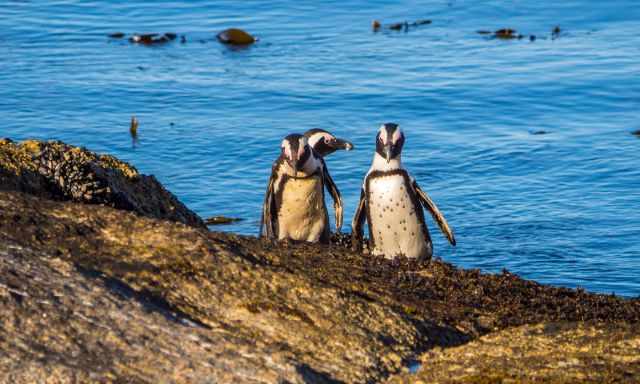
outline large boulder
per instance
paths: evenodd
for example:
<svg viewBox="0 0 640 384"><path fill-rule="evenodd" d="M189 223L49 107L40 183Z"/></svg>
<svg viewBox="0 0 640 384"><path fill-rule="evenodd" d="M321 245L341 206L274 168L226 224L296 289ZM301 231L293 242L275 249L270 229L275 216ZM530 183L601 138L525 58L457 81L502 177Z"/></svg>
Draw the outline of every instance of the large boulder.
<svg viewBox="0 0 640 384"><path fill-rule="evenodd" d="M192 226L206 228L203 220L196 214L190 210L160 184L154 176L142 175L132 166L110 155L99 155L82 148L73 146L57 141L46 142L31 140L20 143L15 143L8 139L0 139L0 190L14 190L24 192L51 199L72 201L90 204L99 204L134 212L140 215L179 222Z"/></svg>
<svg viewBox="0 0 640 384"><path fill-rule="evenodd" d="M143 217L108 207L53 201L15 192L0 192L0 367L0 382L78 381L147 382L360 383L381 382L405 369L415 359L421 359L426 373L432 360L419 357L425 352L464 345L484 335L500 335L514 326L541 323L597 321L603 324L620 324L626 338L639 337L640 301L540 285L509 273L491 274L459 269L436 259L427 265L405 260L391 261L350 252L342 247L310 245L278 246L249 237L207 232L176 223ZM608 368L613 379L625 372L629 365L611 358ZM494 339L505 349L514 342L512 337ZM554 339L568 346L582 346L569 337ZM546 334L524 333L541 344ZM524 363L533 369L536 363L532 360ZM550 361L562 364L559 355ZM583 352L593 356L601 350Z"/></svg>

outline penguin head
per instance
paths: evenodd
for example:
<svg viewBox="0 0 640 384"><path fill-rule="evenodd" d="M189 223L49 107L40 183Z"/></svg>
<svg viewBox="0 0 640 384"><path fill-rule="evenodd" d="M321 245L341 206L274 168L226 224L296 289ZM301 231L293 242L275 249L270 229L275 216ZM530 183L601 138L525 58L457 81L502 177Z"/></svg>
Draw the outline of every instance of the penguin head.
<svg viewBox="0 0 640 384"><path fill-rule="evenodd" d="M376 138L376 152L385 159L389 163L392 159L396 159L400 156L405 139L403 134L398 124L392 123L386 123L381 126Z"/></svg>
<svg viewBox="0 0 640 384"><path fill-rule="evenodd" d="M304 136L308 138L309 145L320 155L324 157L338 150L350 150L354 147L351 142L338 138L329 132L325 130L317 128L313 128L304 133Z"/></svg>
<svg viewBox="0 0 640 384"><path fill-rule="evenodd" d="M308 143L307 137L299 134L290 134L284 138L281 144L282 155L294 171L294 175L297 175L298 170L302 168L311 154L311 149Z"/></svg>

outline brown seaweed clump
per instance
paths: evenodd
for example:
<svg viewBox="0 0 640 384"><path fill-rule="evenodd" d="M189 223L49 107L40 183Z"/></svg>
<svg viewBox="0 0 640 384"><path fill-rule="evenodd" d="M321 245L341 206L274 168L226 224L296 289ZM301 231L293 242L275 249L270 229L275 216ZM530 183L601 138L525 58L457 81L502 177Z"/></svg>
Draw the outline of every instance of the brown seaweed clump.
<svg viewBox="0 0 640 384"><path fill-rule="evenodd" d="M148 34L134 34L128 39L132 43L146 45L155 45L167 43L176 39L178 34L167 32L169 33L161 34L154 33Z"/></svg>
<svg viewBox="0 0 640 384"><path fill-rule="evenodd" d="M229 28L217 34L217 39L222 43L232 45L248 45L252 44L257 40L252 35L241 29L233 28Z"/></svg>

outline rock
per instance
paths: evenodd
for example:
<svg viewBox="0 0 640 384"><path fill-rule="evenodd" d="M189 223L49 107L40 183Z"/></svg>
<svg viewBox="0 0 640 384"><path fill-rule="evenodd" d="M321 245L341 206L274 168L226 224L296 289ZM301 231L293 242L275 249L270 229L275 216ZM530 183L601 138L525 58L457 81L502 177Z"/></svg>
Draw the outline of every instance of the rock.
<svg viewBox="0 0 640 384"><path fill-rule="evenodd" d="M217 37L219 41L225 44L236 45L248 45L253 44L256 40L253 36L243 30L234 28L230 28L223 31L217 34Z"/></svg>
<svg viewBox="0 0 640 384"><path fill-rule="evenodd" d="M244 220L241 218L233 218L222 216L214 216L205 219L205 224L208 225L218 225L229 224Z"/></svg>
<svg viewBox="0 0 640 384"><path fill-rule="evenodd" d="M203 231L183 225L139 216L108 207L47 200L19 192L0 192L0 304L3 309L0 327L0 381L19 382L52 381L189 382L205 377L214 382L366 383L380 382L412 365L413 358L428 350L418 375L427 372L461 374L460 366L469 367L482 377L482 366L495 367L502 374L534 371L539 368L534 358L517 367L508 365L508 352L520 345L556 345L570 351L577 338L561 336L564 328L553 324L572 322L571 327L589 327L584 321L597 321L615 332L603 335L602 340L636 340L640 335L640 301L547 286L521 279L508 271L497 275L459 269L436 259L425 265L409 259L389 260L353 253L343 247L306 244L274 245L255 238ZM513 335L511 328L544 322L545 332L557 332L558 338L550 340L544 333ZM491 355L481 355L483 343L493 343L493 350L503 351L506 361L503 371ZM604 374L616 378L632 366L612 363ZM576 363L557 354L549 356L549 364ZM603 350L586 348L581 356L596 359ZM453 359L461 353L471 354L465 366ZM631 343L627 353L615 356L639 356ZM487 334L481 342L462 345ZM438 347L461 347L439 351Z"/></svg>
<svg viewBox="0 0 640 384"><path fill-rule="evenodd" d="M190 210L160 184L154 177L140 174L134 167L109 155L98 155L82 148L70 146L61 142L42 142L32 140L17 144L5 139L0 142L0 190L12 190L24 192L51 199L105 205L134 212L140 215L180 222L188 225L202 228L206 227L201 218Z"/></svg>
<svg viewBox="0 0 640 384"><path fill-rule="evenodd" d="M483 382L534 376L555 381L550 369L567 372L565 383L594 377L600 381L620 381L638 376L640 300L543 285L522 279L505 270L500 274L484 274L477 270L463 270L436 259L427 264L404 258L392 260L350 252L348 235L334 235L331 245L307 244L275 244L252 237L212 232L161 219L164 199L172 196L153 178L152 183L127 163L58 142L27 141L20 144L0 139L0 338L0 382L161 382L336 383L380 383L392 376L393 382L439 382L458 377ZM134 205L145 196L135 214L112 208L119 200L113 197L116 190L128 196ZM100 205L79 204L86 196L112 196ZM421 367L415 376L406 376L419 365L414 360L420 355ZM89 185L83 194L76 196L77 187ZM593 374L603 363L606 369Z"/></svg>
<svg viewBox="0 0 640 384"><path fill-rule="evenodd" d="M430 383L468 382L473 383L534 382L554 383L587 382L632 382L640 377L640 328L636 325L615 323L609 324L595 323L562 322L523 326L484 336L478 340L462 346L425 354L422 358L423 369L419 370L416 375L404 374L392 378L388 383L413 383L417 380Z"/></svg>
<svg viewBox="0 0 640 384"><path fill-rule="evenodd" d="M363 292L353 293L349 285L336 286L302 270L291 258L318 258L322 247L275 248L256 239L202 231L179 224L145 218L106 207L55 202L13 192L0 192L0 304L4 312L0 319L0 381L23 382L38 381L47 376L52 381L191 382L204 378L213 382L299 383L380 381L413 353L421 334L448 334L456 331L416 326L410 317Z"/></svg>

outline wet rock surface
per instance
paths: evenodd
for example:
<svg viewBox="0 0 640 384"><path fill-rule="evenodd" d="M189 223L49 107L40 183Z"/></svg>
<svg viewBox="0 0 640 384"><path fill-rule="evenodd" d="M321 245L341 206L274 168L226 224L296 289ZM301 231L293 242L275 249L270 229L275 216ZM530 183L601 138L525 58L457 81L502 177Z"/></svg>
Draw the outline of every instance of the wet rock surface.
<svg viewBox="0 0 640 384"><path fill-rule="evenodd" d="M82 148L71 146L57 141L45 142L32 140L19 143L15 143L7 139L0 139L0 190L14 190L33 194L41 197L58 200L68 200L90 204L98 204L135 212L141 215L180 222L197 227L205 227L204 222L161 185L154 176L142 175L132 166L109 155L99 155Z"/></svg>
<svg viewBox="0 0 640 384"><path fill-rule="evenodd" d="M519 336L509 327L540 323L571 322L570 329L583 321L598 321L612 331L626 339L639 337L640 301L541 285L506 272L496 275L458 269L437 259L427 265L408 260L389 260L353 253L342 246L276 245L253 238L207 231L172 222L151 219L107 207L52 201L17 192L0 192L0 302L4 312L0 326L0 366L7 367L1 379L27 383L44 377L99 381L157 382L162 379L183 382L290 382L294 383L383 382L425 352L447 353L436 348L461 346L489 333L505 351L517 335L523 343L543 343L546 336L529 333ZM504 372L516 375L538 366L525 360L516 371L505 365ZM578 348L579 340L559 333L557 341ZM610 374L624 374L627 366L611 360ZM587 348L583 354L595 356L600 350ZM477 377L494 377L478 368ZM552 354L549 361L560 362Z"/></svg>

